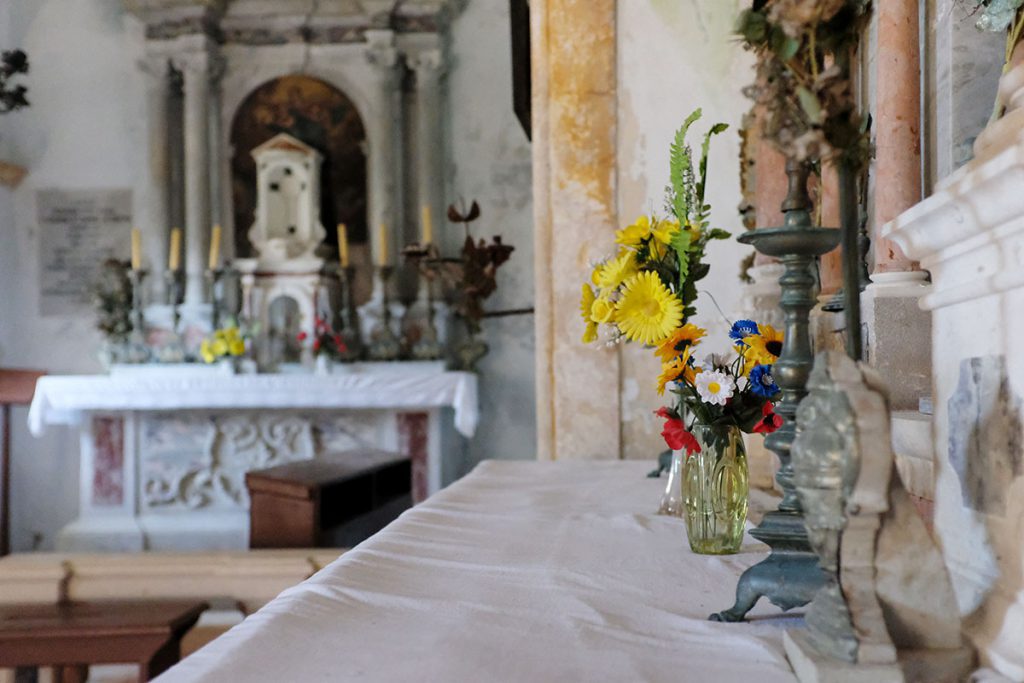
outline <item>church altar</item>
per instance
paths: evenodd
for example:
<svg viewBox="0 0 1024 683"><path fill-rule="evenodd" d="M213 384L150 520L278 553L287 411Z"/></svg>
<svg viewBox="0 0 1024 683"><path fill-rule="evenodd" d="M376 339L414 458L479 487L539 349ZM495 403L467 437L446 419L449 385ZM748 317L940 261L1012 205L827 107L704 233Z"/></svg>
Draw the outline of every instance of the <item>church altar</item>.
<svg viewBox="0 0 1024 683"><path fill-rule="evenodd" d="M305 582L285 591L255 614L160 677L161 682L335 680L344 679L462 681L614 681L665 680L778 683L796 682L783 651L782 629L801 626L803 619L761 604L748 624L708 622L708 614L731 602L739 573L767 555L767 547L747 537L738 556L698 556L689 551L683 519L654 515L665 480L644 478L650 463L628 461L488 462L350 551Z"/></svg>
<svg viewBox="0 0 1024 683"><path fill-rule="evenodd" d="M472 373L424 370L400 363L384 366L370 363L350 365L346 374L281 374L237 375L195 371L144 372L105 376L48 376L39 380L28 418L30 431L38 436L50 425L72 425L80 427L80 516L61 531L56 544L61 551L115 550L119 551L240 549L248 547L248 500L243 478L246 471L354 448L378 448L407 454L412 460L414 501L421 501L458 476L466 439L473 435L478 420L477 379ZM442 419L442 412L451 410L452 420Z"/></svg>

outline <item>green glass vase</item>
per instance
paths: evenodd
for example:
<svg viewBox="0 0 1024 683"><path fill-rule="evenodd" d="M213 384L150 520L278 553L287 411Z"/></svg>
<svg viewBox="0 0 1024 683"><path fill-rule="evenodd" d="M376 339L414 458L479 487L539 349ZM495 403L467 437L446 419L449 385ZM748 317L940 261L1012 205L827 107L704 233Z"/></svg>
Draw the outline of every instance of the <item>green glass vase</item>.
<svg viewBox="0 0 1024 683"><path fill-rule="evenodd" d="M743 538L748 506L748 471L745 451L740 430L735 425L707 425L695 424L692 431L702 449L687 458L683 468L683 496L685 501L687 530L691 549L696 553L717 555L738 553Z"/></svg>

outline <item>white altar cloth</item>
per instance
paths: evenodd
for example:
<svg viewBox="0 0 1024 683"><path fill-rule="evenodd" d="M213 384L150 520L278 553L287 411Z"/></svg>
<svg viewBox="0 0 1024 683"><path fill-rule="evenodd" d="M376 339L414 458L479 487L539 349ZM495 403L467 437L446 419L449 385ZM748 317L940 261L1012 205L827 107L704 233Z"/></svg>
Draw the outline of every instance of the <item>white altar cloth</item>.
<svg viewBox="0 0 1024 683"><path fill-rule="evenodd" d="M688 550L683 520L653 515L665 481L644 478L649 462L490 462L415 508L305 582L286 591L255 614L157 679L163 683L245 681L436 681L440 682L669 681L676 683L792 683L796 680L783 653L782 629L803 623L799 617L780 615L771 605L758 605L753 623L727 624L706 621L709 613L732 606L736 579L744 569L763 558L767 548L748 537L740 555L720 557L698 556Z"/></svg>
<svg viewBox="0 0 1024 683"><path fill-rule="evenodd" d="M38 381L28 417L29 430L36 436L44 432L46 424L78 424L83 413L102 411L162 411L204 409L403 409L453 407L456 430L468 438L474 434L478 420L477 377L468 372L412 372L405 374L389 372L334 375L294 374L234 375L146 376L46 376Z"/></svg>

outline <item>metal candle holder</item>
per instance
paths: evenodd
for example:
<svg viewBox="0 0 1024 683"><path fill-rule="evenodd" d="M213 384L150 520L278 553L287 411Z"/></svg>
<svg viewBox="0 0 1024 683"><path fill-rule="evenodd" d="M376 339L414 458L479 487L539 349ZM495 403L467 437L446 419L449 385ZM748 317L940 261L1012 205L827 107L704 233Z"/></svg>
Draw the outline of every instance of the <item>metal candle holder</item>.
<svg viewBox="0 0 1024 683"><path fill-rule="evenodd" d="M204 280L210 294L211 306L211 323L214 330L220 329L220 321L223 309L223 278L226 273L226 269L222 268L204 270Z"/></svg>
<svg viewBox="0 0 1024 683"><path fill-rule="evenodd" d="M131 269L128 273L132 291L131 323L132 327L125 354L125 361L129 363L145 363L150 359L151 351L146 343L145 332L145 323L143 305L143 284L147 272L140 269Z"/></svg>
<svg viewBox="0 0 1024 683"><path fill-rule="evenodd" d="M432 278L425 275L421 277L421 287L425 294L424 304L427 310L426 322L422 329L421 336L412 349L412 356L419 360L436 360L442 356L443 350L439 342L439 337L436 325L435 298Z"/></svg>
<svg viewBox="0 0 1024 683"><path fill-rule="evenodd" d="M804 605L811 601L825 577L809 544L799 500L794 487L790 452L795 435L795 416L798 405L806 394L806 384L814 360L809 330L809 313L816 303L814 292L816 281L812 269L816 258L830 251L840 243L840 229L813 227L809 210L811 205L807 190L808 166L791 160L785 165L789 183L787 196L782 206L785 217L783 227L754 230L739 237L739 241L753 245L760 253L778 258L785 269L779 280L782 291L780 305L785 315L785 337L781 354L774 365L773 374L782 392L781 400L774 410L784 419L783 426L765 439L765 446L778 455L781 466L776 478L784 494L777 510L767 513L762 522L750 535L772 547L768 558L744 572L737 585L735 606L710 616L715 621L740 621L762 596L784 610Z"/></svg>
<svg viewBox="0 0 1024 683"><path fill-rule="evenodd" d="M372 331L369 352L370 359L384 361L397 360L401 353L401 342L392 330L389 292L388 284L394 270L392 266L378 266L377 271L382 293L382 308L380 320Z"/></svg>
<svg viewBox="0 0 1024 683"><path fill-rule="evenodd" d="M342 288L341 297L342 297L340 314L341 326L340 333L345 346L345 351L340 354L341 361L354 362L362 356L364 350L360 330L359 319L353 291L353 285L355 270L354 266L346 266L341 268Z"/></svg>
<svg viewBox="0 0 1024 683"><path fill-rule="evenodd" d="M180 307L184 286L181 270L167 270L162 273L165 284L165 302L171 309L171 339L161 348L157 352L158 361L176 363L185 361L186 353L180 330Z"/></svg>

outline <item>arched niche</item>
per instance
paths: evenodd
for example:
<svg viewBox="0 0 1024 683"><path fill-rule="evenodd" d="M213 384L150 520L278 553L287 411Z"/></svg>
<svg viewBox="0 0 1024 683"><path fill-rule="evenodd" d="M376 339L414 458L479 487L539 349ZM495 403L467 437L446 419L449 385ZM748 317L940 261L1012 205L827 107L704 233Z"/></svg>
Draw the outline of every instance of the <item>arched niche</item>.
<svg viewBox="0 0 1024 683"><path fill-rule="evenodd" d="M231 122L230 143L233 154L231 160L231 190L235 229L235 249L239 256L252 256L252 247L246 236L252 223L256 204L256 167L252 154L253 149L279 133L287 133L319 151L324 156L321 171L321 221L327 233L325 243L333 248L337 240L337 223L347 223L350 242L356 245L367 243L367 144L365 127L357 107L341 90L322 80L307 75L286 75L263 83L246 96L239 106Z"/></svg>

